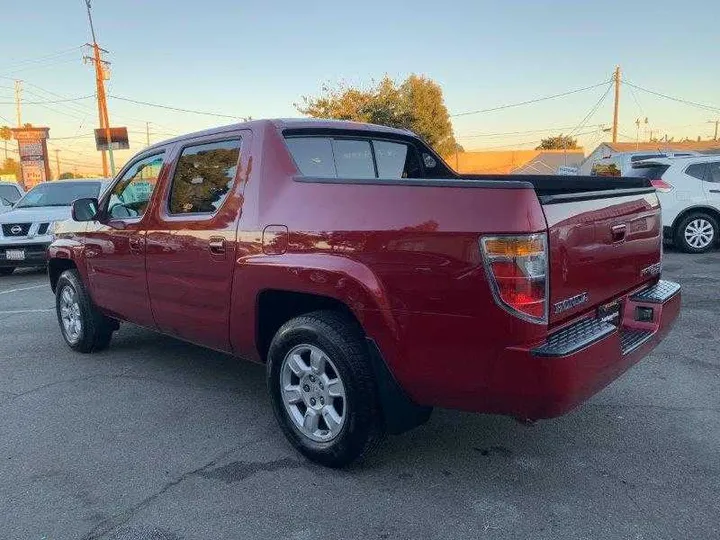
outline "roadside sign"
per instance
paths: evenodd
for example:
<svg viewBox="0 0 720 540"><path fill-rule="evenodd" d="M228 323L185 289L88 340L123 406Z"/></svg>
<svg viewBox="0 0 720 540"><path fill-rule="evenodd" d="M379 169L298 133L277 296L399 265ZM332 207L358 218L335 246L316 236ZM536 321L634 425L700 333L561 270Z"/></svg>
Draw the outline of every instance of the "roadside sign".
<svg viewBox="0 0 720 540"><path fill-rule="evenodd" d="M113 150L118 150L129 149L129 141L127 129L126 127L117 127L115 128L109 128L110 134L110 144L108 144L107 135L107 130L103 128L93 130L95 134L96 148L99 151L105 151L111 148Z"/></svg>

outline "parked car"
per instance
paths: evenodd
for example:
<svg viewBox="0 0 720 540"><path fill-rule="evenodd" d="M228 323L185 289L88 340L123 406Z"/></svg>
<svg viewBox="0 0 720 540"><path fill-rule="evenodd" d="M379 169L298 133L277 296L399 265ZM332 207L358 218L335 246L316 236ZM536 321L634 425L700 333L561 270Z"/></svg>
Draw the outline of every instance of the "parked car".
<svg viewBox="0 0 720 540"><path fill-rule="evenodd" d="M16 182L4 181L0 181L0 214L4 213L10 210L15 203L21 198L24 192L20 185Z"/></svg>
<svg viewBox="0 0 720 540"><path fill-rule="evenodd" d="M37 185L21 197L9 211L0 215L0 276L9 275L18 267L45 266L47 248L54 238L56 223L70 218L71 203L76 199L86 197L99 197L105 179L84 179L82 180L65 180L41 183Z"/></svg>
<svg viewBox="0 0 720 540"><path fill-rule="evenodd" d="M662 208L663 229L665 239L684 251L692 253L701 253L709 251L717 244L720 232L720 156L715 155L678 158L662 158L643 161L634 164L634 174L650 179L657 189Z"/></svg>
<svg viewBox="0 0 720 540"><path fill-rule="evenodd" d="M619 152L608 154L597 159L589 157L579 168L578 174L582 175L603 176L617 177L624 176L631 176L633 173L633 165L643 160L667 157L680 157L697 156L702 154L693 151L677 152L658 152L639 151L635 152Z"/></svg>
<svg viewBox="0 0 720 540"><path fill-rule="evenodd" d="M250 122L176 138L148 148L129 161L103 197L74 201L72 221L62 227L49 250L49 275L62 336L71 349L87 353L107 347L120 321L128 321L216 350L266 364L267 384L276 417L288 440L308 458L329 466L346 465L376 445L385 432L398 433L426 421L433 406L509 415L524 420L559 416L588 399L648 353L667 333L680 311L680 286L661 279L661 229L659 200L649 180L547 176L458 176L425 143L408 131L351 122L282 120Z"/></svg>

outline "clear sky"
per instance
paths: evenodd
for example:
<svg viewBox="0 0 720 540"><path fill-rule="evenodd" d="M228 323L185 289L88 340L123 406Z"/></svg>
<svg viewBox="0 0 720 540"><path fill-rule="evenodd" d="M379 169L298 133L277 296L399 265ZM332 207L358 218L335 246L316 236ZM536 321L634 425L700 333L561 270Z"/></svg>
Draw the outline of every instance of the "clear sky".
<svg viewBox="0 0 720 540"><path fill-rule="evenodd" d="M92 0L98 42L111 53L112 73L108 93L138 100L254 118L298 116L293 104L304 95L317 93L323 83L368 83L386 74L399 79L413 72L424 74L441 83L450 113L478 110L567 91L609 80L616 63L630 82L653 90L720 108L720 1L699 0L689 3L643 0L581 2L530 0L444 2L375 0L360 2L300 1L256 2L232 0ZM0 29L0 122L14 121L12 78L25 80L23 122L51 126L52 148L61 148L61 157L79 167L100 162L88 138L58 139L91 133L98 120L93 99L42 106L30 102L94 94L93 68L82 63L82 44L90 40L83 0L41 0L34 2L4 2ZM564 98L502 111L458 117L454 121L456 135L466 148L532 147L551 128L568 133L579 124L606 90L601 87ZM635 118L647 116L654 133L706 138L713 133L709 121L720 114L669 101L625 86L621 98L621 132L626 141L636 139ZM228 123L233 120L161 110L110 99L111 123L130 127L133 150L145 145L145 121L150 121L153 143L168 135ZM596 126L612 122L611 93L581 130L580 142L592 147L605 137Z"/></svg>

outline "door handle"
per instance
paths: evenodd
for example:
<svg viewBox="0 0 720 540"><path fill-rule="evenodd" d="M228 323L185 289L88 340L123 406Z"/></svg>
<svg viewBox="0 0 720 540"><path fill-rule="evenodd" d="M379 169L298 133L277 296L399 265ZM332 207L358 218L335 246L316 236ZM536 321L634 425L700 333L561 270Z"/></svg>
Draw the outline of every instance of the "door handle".
<svg viewBox="0 0 720 540"><path fill-rule="evenodd" d="M625 224L615 225L615 226L611 227L611 234L613 243L619 243L625 240L626 228L627 228Z"/></svg>
<svg viewBox="0 0 720 540"><path fill-rule="evenodd" d="M130 250L133 251L137 252L142 251L143 247L143 239L140 237L132 236L128 238L128 242Z"/></svg>
<svg viewBox="0 0 720 540"><path fill-rule="evenodd" d="M216 254L225 254L225 239L222 237L210 237L209 242L209 248L211 253Z"/></svg>
<svg viewBox="0 0 720 540"><path fill-rule="evenodd" d="M720 193L720 190L716 189L710 189L709 192L712 193Z"/></svg>

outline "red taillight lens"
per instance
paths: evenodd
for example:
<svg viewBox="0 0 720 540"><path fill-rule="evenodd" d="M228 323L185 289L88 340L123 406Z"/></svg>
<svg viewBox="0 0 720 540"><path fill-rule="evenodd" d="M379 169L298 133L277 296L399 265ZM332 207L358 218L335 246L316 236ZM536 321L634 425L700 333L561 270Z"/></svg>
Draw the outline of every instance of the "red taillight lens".
<svg viewBox="0 0 720 540"><path fill-rule="evenodd" d="M671 184L661 179L655 179L651 180L652 186L658 191L664 193L671 192L674 188Z"/></svg>
<svg viewBox="0 0 720 540"><path fill-rule="evenodd" d="M547 323L547 280L547 243L545 234L487 237L481 239L482 252L490 283L497 303L513 314L523 319L538 323Z"/></svg>

